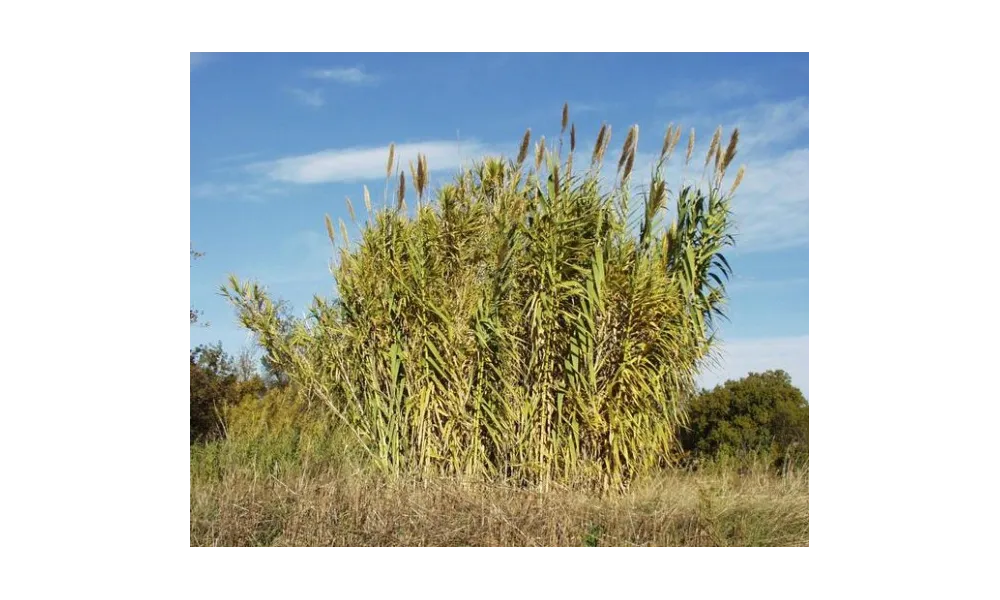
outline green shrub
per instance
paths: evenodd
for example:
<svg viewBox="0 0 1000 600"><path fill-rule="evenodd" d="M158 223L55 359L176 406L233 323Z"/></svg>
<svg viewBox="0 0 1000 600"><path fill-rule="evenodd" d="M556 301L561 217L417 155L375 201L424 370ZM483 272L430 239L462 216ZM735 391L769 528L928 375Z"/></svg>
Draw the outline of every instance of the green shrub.
<svg viewBox="0 0 1000 600"><path fill-rule="evenodd" d="M782 370L773 370L760 374L754 372L739 380L731 380L709 391L703 391L688 407L689 423L680 436L683 447L692 458L726 462L763 460L774 466L782 466L787 463L800 464L808 460L808 403L799 389L793 386L789 375Z"/></svg>

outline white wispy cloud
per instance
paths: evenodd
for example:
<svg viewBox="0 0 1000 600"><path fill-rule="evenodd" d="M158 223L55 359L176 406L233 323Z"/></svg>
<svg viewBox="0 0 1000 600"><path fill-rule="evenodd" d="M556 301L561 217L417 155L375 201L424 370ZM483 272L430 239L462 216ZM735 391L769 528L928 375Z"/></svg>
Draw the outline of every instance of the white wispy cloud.
<svg viewBox="0 0 1000 600"><path fill-rule="evenodd" d="M808 397L809 391L809 336L802 336L748 339L737 339L721 343L720 365L705 367L699 378L699 384L704 387L711 388L728 380L745 377L748 373L779 369L786 371L791 377L793 385L802 390L804 395Z"/></svg>
<svg viewBox="0 0 1000 600"><path fill-rule="evenodd" d="M202 199L220 201L255 202L263 202L271 198L285 194L285 190L266 181L242 181L238 182L202 182L191 187L191 199Z"/></svg>
<svg viewBox="0 0 1000 600"><path fill-rule="evenodd" d="M737 242L736 250L740 252L759 252L776 250L808 244L809 230L808 176L809 149L797 149L774 158L751 161L748 166L746 175L733 203Z"/></svg>
<svg viewBox="0 0 1000 600"><path fill-rule="evenodd" d="M343 84L353 85L372 84L379 82L382 78L372 74L366 73L363 67L360 66L356 67L340 67L320 69L313 69L306 72L306 76L315 79L334 81Z"/></svg>
<svg viewBox="0 0 1000 600"><path fill-rule="evenodd" d="M289 93L293 95L298 101L307 106L314 107L322 107L325 103L325 99L321 90L317 89L311 90L305 90L297 88L289 89Z"/></svg>
<svg viewBox="0 0 1000 600"><path fill-rule="evenodd" d="M386 165L388 157L388 145L365 148L334 149L303 155L281 158L276 160L252 164L247 168L252 172L260 174L273 181L300 184L310 184L336 182L353 182L385 178ZM399 144L394 148L401 167L406 170L410 161L415 162L418 153L426 154L428 166L432 172L448 171L453 173L471 160L479 159L487 155L500 153L491 147L473 140L455 141L432 140L432 141Z"/></svg>

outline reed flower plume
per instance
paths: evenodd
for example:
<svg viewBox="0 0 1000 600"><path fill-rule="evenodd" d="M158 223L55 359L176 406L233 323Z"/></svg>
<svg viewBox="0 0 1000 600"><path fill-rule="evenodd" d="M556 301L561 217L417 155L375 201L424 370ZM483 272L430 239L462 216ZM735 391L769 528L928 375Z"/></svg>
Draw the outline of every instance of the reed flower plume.
<svg viewBox="0 0 1000 600"><path fill-rule="evenodd" d="M660 160L663 161L668 159L668 154L670 149L670 145L672 138L673 123L668 125L663 141L660 154Z"/></svg>
<svg viewBox="0 0 1000 600"><path fill-rule="evenodd" d="M545 143L545 138L543 134L536 146L535 161L535 171L537 172L540 168L543 162L545 155L546 150Z"/></svg>
<svg viewBox="0 0 1000 600"><path fill-rule="evenodd" d="M714 157L719 148L722 130L720 125L716 130L711 141L705 160L705 167L707 167L709 163Z"/></svg>
<svg viewBox="0 0 1000 600"><path fill-rule="evenodd" d="M520 168L527 156L530 142L531 131L529 127L525 132L522 139L517 156L516 163Z"/></svg>
<svg viewBox="0 0 1000 600"><path fill-rule="evenodd" d="M635 144L638 131L638 125L633 125L629 130L624 141L618 165L618 171L620 172L628 159L630 154L634 153L634 144Z"/></svg>
<svg viewBox="0 0 1000 600"><path fill-rule="evenodd" d="M693 154L695 143L695 130L693 127L690 131L688 142L686 155L685 160L685 164L690 163L691 158Z"/></svg>
<svg viewBox="0 0 1000 600"><path fill-rule="evenodd" d="M599 130L592 155L592 166L596 166L601 163L608 144L610 139L610 126L603 122L600 130Z"/></svg>

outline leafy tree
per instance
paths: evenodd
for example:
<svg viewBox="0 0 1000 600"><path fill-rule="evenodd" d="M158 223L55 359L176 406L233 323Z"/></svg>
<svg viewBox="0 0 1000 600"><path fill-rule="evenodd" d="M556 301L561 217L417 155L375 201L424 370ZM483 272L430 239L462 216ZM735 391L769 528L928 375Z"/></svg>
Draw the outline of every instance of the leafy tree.
<svg viewBox="0 0 1000 600"><path fill-rule="evenodd" d="M240 376L237 365L222 349L221 342L214 345L200 346L190 352L190 443L209 441L225 437L226 427L223 417L226 407L237 405L248 395L259 396L267 390L262 378L255 374L245 378Z"/></svg>
<svg viewBox="0 0 1000 600"><path fill-rule="evenodd" d="M779 466L790 458L799 460L808 458L808 403L799 389L792 385L790 376L782 370L772 370L762 373L751 373L742 379L728 381L710 391L704 390L689 406L689 426L681 431L681 444L691 457L717 458L723 455L739 457L764 456Z"/></svg>

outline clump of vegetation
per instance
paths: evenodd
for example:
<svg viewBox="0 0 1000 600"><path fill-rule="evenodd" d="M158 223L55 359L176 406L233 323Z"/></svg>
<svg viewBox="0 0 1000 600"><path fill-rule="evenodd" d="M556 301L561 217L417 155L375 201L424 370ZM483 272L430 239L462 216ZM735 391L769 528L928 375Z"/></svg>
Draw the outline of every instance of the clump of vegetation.
<svg viewBox="0 0 1000 600"><path fill-rule="evenodd" d="M222 291L236 307L242 323L257 335L269 361L310 400L325 403L384 473L451 476L538 485L588 483L621 489L637 477L673 463L680 449L675 432L685 421L684 405L695 393L695 370L713 352L713 318L721 315L729 266L721 251L732 244L730 203L744 172L741 168L730 185L723 183L737 152L738 130L725 142L717 129L703 164L692 164L694 134L689 139L683 165L703 172L699 182L680 178L674 190L668 190L664 172L680 140L680 128L669 127L645 190L635 196L631 180L638 153L638 126L627 130L611 191L603 192L599 173L611 139L611 127L602 125L588 164L577 157L575 125L569 129L568 154L562 151L569 120L564 106L558 150L540 138L529 161L531 134L526 131L515 160L489 159L463 172L430 199L426 157L409 166L416 202L412 214L407 203L407 182L391 147L386 167L387 206L374 210L367 188L363 192L367 215L359 241L352 245L342 220L338 236L328 216L326 226L340 257L334 271L339 297L332 302L316 297L307 320L288 320L260 286L232 278ZM669 226L661 222L672 196L675 215Z"/></svg>
<svg viewBox="0 0 1000 600"><path fill-rule="evenodd" d="M252 477L294 473L302 477L315 477L349 464L352 449L336 426L336 422L325 405L308 405L292 387L272 387L259 396L245 396L240 402L228 405L219 412L218 422L225 425L226 439L217 438L191 447L191 469L192 481L214 484L236 474Z"/></svg>
<svg viewBox="0 0 1000 600"><path fill-rule="evenodd" d="M760 373L751 373L742 379L731 381L700 394L689 406L689 423L681 435L683 447L693 459L701 461L759 461L771 466L783 467L800 466L808 461L809 420L808 403L799 389L792 385L790 376L780 369Z"/></svg>
<svg viewBox="0 0 1000 600"><path fill-rule="evenodd" d="M199 346L190 352L190 431L191 443L205 442L226 437L226 411L248 398L257 398L265 392L266 387L262 378L242 368L223 351L221 344Z"/></svg>

